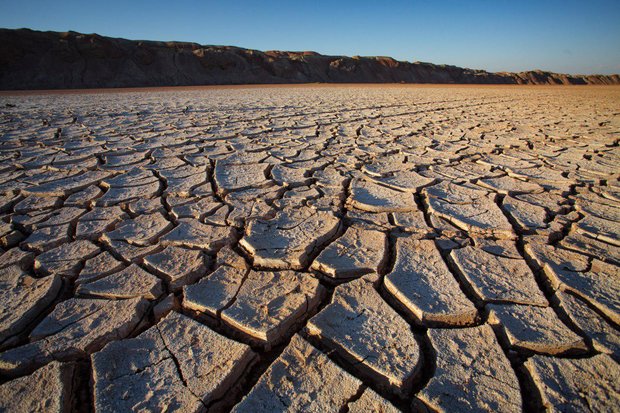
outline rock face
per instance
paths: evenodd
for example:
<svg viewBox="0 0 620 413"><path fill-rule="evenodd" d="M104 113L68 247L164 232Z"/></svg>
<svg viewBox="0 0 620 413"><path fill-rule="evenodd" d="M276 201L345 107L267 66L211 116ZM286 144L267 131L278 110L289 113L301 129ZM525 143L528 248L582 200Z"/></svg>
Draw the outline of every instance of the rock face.
<svg viewBox="0 0 620 413"><path fill-rule="evenodd" d="M343 83L453 83L538 84L619 84L619 75L569 75L538 71L515 73L495 73L430 63L397 61L388 57L364 57L326 56L311 52L256 51L234 47L204 46L195 43L136 41L72 32L41 32L24 29L15 30L1 29L0 34L0 89L43 89L230 84L338 82Z"/></svg>

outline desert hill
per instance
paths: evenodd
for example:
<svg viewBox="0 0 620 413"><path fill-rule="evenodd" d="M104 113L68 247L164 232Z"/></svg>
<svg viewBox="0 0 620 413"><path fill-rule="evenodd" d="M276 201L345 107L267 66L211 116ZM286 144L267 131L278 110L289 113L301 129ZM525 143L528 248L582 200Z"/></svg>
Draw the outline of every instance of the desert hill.
<svg viewBox="0 0 620 413"><path fill-rule="evenodd" d="M309 83L315 82L336 83L443 83L478 84L620 84L620 75L569 75L538 71L515 73L495 73L432 63L398 61L389 57L327 56L312 52L259 51L229 46L205 46L194 43L149 41L138 41L72 32L44 32L25 29L0 29L0 90L162 86L232 84Z"/></svg>

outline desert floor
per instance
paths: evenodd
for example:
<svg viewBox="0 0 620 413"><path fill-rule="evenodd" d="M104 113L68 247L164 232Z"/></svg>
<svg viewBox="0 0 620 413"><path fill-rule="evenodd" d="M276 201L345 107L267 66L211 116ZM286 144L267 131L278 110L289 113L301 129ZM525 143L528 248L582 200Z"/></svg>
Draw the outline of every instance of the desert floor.
<svg viewBox="0 0 620 413"><path fill-rule="evenodd" d="M0 98L0 411L92 411L380 412L405 411L616 411L620 409L620 87L491 87L308 85L297 87L239 87L11 93Z"/></svg>

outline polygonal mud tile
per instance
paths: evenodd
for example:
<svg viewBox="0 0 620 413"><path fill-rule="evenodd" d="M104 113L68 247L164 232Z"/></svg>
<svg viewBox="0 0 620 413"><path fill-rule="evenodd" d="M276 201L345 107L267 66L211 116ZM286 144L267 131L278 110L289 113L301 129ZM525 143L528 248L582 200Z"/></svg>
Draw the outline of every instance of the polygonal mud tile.
<svg viewBox="0 0 620 413"><path fill-rule="evenodd" d="M576 325L592 340L593 345L596 350L612 355L616 360L620 360L620 332L616 329L605 319L583 301L570 293L566 293L558 290L555 294L555 298L560 304L562 308Z"/></svg>
<svg viewBox="0 0 620 413"><path fill-rule="evenodd" d="M424 188L422 193L426 194L429 209L431 213L447 220L458 227L469 232L473 236L489 236L498 238L511 239L515 237L512 227L494 200L496 196L485 191L443 181L433 186Z"/></svg>
<svg viewBox="0 0 620 413"><path fill-rule="evenodd" d="M157 274L163 277L168 281L170 288L174 291L180 290L184 285L193 283L206 273L205 257L202 251L169 246L162 251L144 258L144 262L147 268Z"/></svg>
<svg viewBox="0 0 620 413"><path fill-rule="evenodd" d="M111 230L116 223L128 217L120 207L115 207L101 208L97 207L81 216L78 221L76 229L76 238L85 239L90 239L95 240L101 236L105 232Z"/></svg>
<svg viewBox="0 0 620 413"><path fill-rule="evenodd" d="M307 274L290 271L271 272L267 271L250 271L240 288L233 303L220 313L223 321L244 333L263 342L275 343L282 339L296 323L300 321L304 316L317 307L324 293L324 289L316 280Z"/></svg>
<svg viewBox="0 0 620 413"><path fill-rule="evenodd" d="M348 228L343 235L323 250L311 265L311 269L318 271L334 279L348 279L356 277L372 272L378 272L385 258L385 252L387 245L387 238L385 234L381 232L352 226Z"/></svg>
<svg viewBox="0 0 620 413"><path fill-rule="evenodd" d="M11 266L0 270L0 343L9 337L20 332L50 305L57 295L62 285L61 279L57 276L49 276L41 278L35 278L24 272L17 266Z"/></svg>
<svg viewBox="0 0 620 413"><path fill-rule="evenodd" d="M456 279L449 270L439 252L433 240L419 240L409 237L401 237L396 239L396 259L393 269L384 279L385 288L406 310L422 324L427 326L450 325L465 325L474 323L478 317L478 313L474 305L462 292Z"/></svg>
<svg viewBox="0 0 620 413"><path fill-rule="evenodd" d="M522 400L518 380L509 362L497 341L490 326L483 325L478 327L459 329L431 329L428 334L436 356L436 370L429 382L417 395L435 410L446 412L453 411L491 411L522 412Z"/></svg>
<svg viewBox="0 0 620 413"><path fill-rule="evenodd" d="M36 257L34 264L34 268L41 273L46 274L54 274L69 278L76 278L81 268L83 260L93 257L100 252L99 247L89 241L83 240L77 240L77 241L66 243L41 254Z"/></svg>
<svg viewBox="0 0 620 413"><path fill-rule="evenodd" d="M490 305L486 306L490 310L489 323L498 326L512 347L551 355L566 354L577 354L586 352L587 348L583 339L564 325L550 307L541 307L522 305Z"/></svg>
<svg viewBox="0 0 620 413"><path fill-rule="evenodd" d="M76 294L108 298L119 299L141 297L152 300L158 298L163 292L161 279L147 272L135 264L131 264L130 266L116 273L105 276L89 282L82 282L76 290Z"/></svg>
<svg viewBox="0 0 620 413"><path fill-rule="evenodd" d="M295 335L282 354L273 363L243 400L233 408L233 412L251 412L300 411L316 412L339 411L359 390L362 383L332 362L328 357L316 349L299 336Z"/></svg>
<svg viewBox="0 0 620 413"><path fill-rule="evenodd" d="M548 302L536 282L535 276L522 258L514 258L493 254L484 249L469 246L464 248L451 250L450 256L463 279L481 301L495 303L510 302L520 304L547 306Z"/></svg>
<svg viewBox="0 0 620 413"><path fill-rule="evenodd" d="M407 324L381 297L370 282L363 278L337 287L331 303L309 321L306 328L308 334L322 341L324 345L334 350L347 360L361 373L379 385L403 396L407 394L413 381L421 370L422 360L421 349L413 333Z"/></svg>
<svg viewBox="0 0 620 413"><path fill-rule="evenodd" d="M350 412L366 412L389 413L397 413L400 411L388 401L369 388L366 388L363 392L360 398L347 404L348 410Z"/></svg>
<svg viewBox="0 0 620 413"><path fill-rule="evenodd" d="M526 361L525 365L542 395L544 407L551 411L582 411L615 412L620 404L620 365L607 355L601 354L590 358L578 359L565 359L542 356L535 356Z"/></svg>
<svg viewBox="0 0 620 413"><path fill-rule="evenodd" d="M351 183L350 194L346 204L356 209L369 212L404 212L418 210L413 195L409 192L402 192L371 182L357 178Z"/></svg>
<svg viewBox="0 0 620 413"><path fill-rule="evenodd" d="M620 271L618 266L606 263L595 258L591 259L580 254L555 247L537 243L528 243L524 250L543 268L544 272L553 288L569 291L581 297L594 306L616 323L620 323L620 283L617 282Z"/></svg>
<svg viewBox="0 0 620 413"><path fill-rule="evenodd" d="M218 317L220 311L230 305L236 296L249 270L244 268L236 268L224 265L219 267L215 271L201 279L198 283L191 285L183 286L183 306L186 308L208 314L213 317Z"/></svg>
<svg viewBox="0 0 620 413"><path fill-rule="evenodd" d="M246 371L257 355L247 346L229 339L216 333L207 327L185 316L172 311L167 317L135 338L118 341L109 344L100 351L92 355L94 383L94 403L96 412L110 412L136 410L192 412L204 409L206 405L224 395Z"/></svg>
<svg viewBox="0 0 620 413"><path fill-rule="evenodd" d="M311 208L301 208L279 212L272 220L253 220L247 228L245 236L241 239L240 244L254 257L254 264L260 267L288 269L302 269L307 265L312 252L319 248L336 234L340 222L332 213L315 210Z"/></svg>
<svg viewBox="0 0 620 413"><path fill-rule="evenodd" d="M148 308L148 303L140 298L125 300L107 300L73 298L57 304L53 311L42 320L30 334L30 343L0 353L0 373L12 376L26 373L54 359L59 360L68 360L84 356L98 350L109 342L125 337L136 327Z"/></svg>
<svg viewBox="0 0 620 413"><path fill-rule="evenodd" d="M105 251L85 261L84 265L80 272L78 278L75 280L76 286L82 283L94 281L116 272L121 271L124 267L123 263L119 261L111 254L107 251Z"/></svg>
<svg viewBox="0 0 620 413"><path fill-rule="evenodd" d="M413 171L404 170L402 171L393 172L392 175L385 177L375 177L370 179L376 182L397 190L414 193L422 188L435 182L436 179L425 177Z"/></svg>
<svg viewBox="0 0 620 413"><path fill-rule="evenodd" d="M204 224L194 219L180 219L177 227L164 236L161 240L162 245L181 246L191 248L199 248L208 251L216 251L224 246L234 242L234 229L230 227L210 225Z"/></svg>
<svg viewBox="0 0 620 413"><path fill-rule="evenodd" d="M260 187L270 183L266 176L269 164L254 163L250 164L235 164L217 161L214 174L215 181L218 187L218 191L223 195L233 191L256 187Z"/></svg>
<svg viewBox="0 0 620 413"><path fill-rule="evenodd" d="M74 378L74 367L72 363L61 363L54 361L41 368L28 376L18 378L0 385L0 411L20 413L45 412L53 412L66 413L71 412L73 395L72 390Z"/></svg>
<svg viewBox="0 0 620 413"><path fill-rule="evenodd" d="M123 241L138 246L145 247L157 242L160 236L169 231L174 226L160 213L153 213L155 214L141 215L133 219L122 221L113 231L106 233L102 236L103 240L109 243L113 241Z"/></svg>

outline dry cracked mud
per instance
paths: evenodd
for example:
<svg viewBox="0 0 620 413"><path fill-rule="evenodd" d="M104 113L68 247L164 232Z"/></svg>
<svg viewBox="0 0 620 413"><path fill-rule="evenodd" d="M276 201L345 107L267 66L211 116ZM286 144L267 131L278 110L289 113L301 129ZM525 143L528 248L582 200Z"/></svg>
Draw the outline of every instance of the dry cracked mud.
<svg viewBox="0 0 620 413"><path fill-rule="evenodd" d="M38 412L177 411L181 412L612 411L620 410L620 93L619 87L366 87L334 86L192 89L0 96L0 412Z"/></svg>

